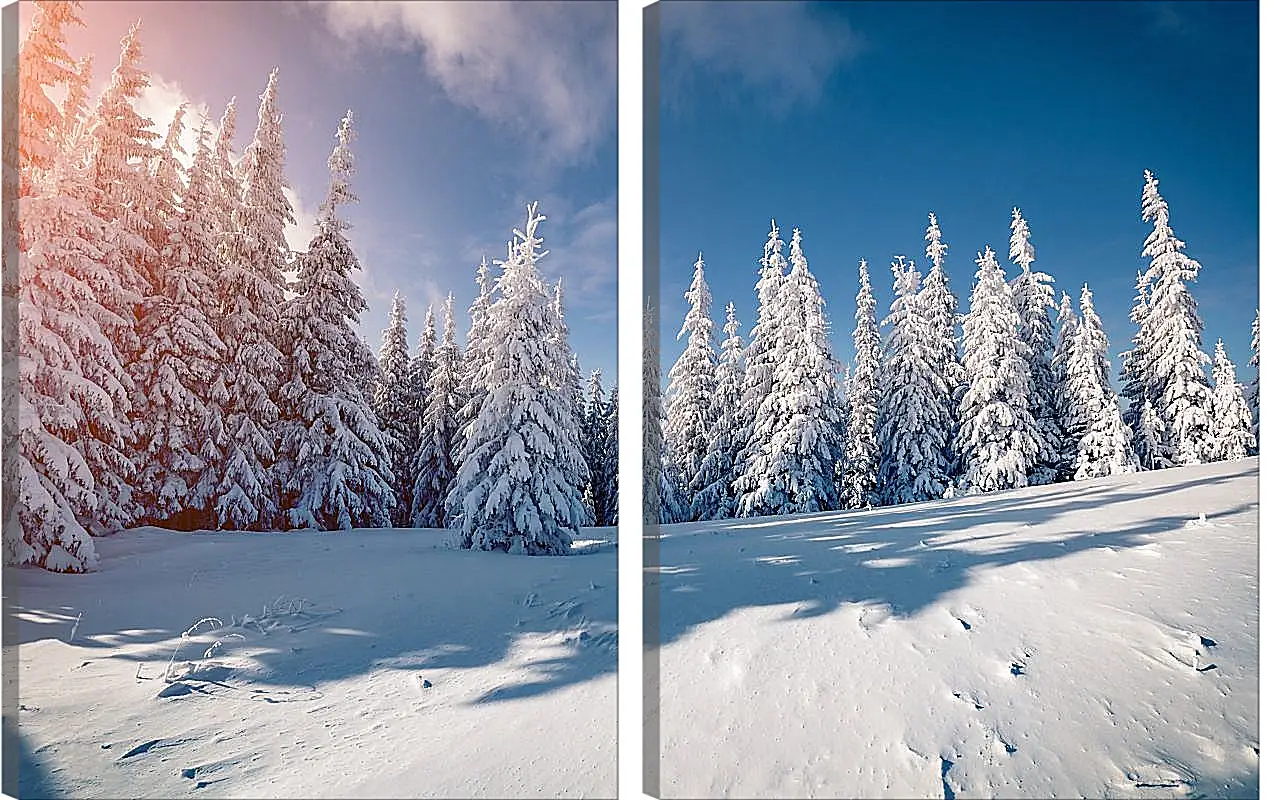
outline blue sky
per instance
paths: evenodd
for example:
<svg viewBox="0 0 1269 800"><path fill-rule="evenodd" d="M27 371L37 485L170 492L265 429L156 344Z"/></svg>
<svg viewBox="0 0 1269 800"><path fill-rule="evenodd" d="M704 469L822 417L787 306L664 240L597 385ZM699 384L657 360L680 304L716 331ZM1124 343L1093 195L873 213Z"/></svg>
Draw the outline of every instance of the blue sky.
<svg viewBox="0 0 1269 800"><path fill-rule="evenodd" d="M141 108L164 131L178 102L188 99L197 114L199 106L217 122L230 96L238 96L238 153L253 135L259 98L272 67L279 67L279 99L287 148L286 171L300 216L293 243L302 246L329 179L326 164L343 111L354 111L357 205L348 210L351 240L365 271L357 277L370 305L360 329L376 353L395 288L406 296L411 347L417 339L426 307L454 291L460 340L467 332L466 309L475 295L474 270L482 255L503 258L512 227L523 227L526 201L538 200L547 220L540 229L550 254L539 265L550 280L564 275L566 314L584 372L601 367L608 385L616 378L616 9L612 3L438 4L255 2L191 3L85 2L81 13L87 26L70 30L68 49L74 58L93 53L95 84L103 86L118 58L118 42L133 21L142 19L143 66L153 75Z"/></svg>
<svg viewBox="0 0 1269 800"><path fill-rule="evenodd" d="M967 311L977 253L989 243L1012 278L1019 268L1006 262L1011 208L1018 206L1030 223L1037 262L1076 303L1086 281L1110 338L1114 374L1134 332L1128 317L1148 226L1139 219L1144 168L1157 174L1174 229L1203 268L1191 287L1206 325L1203 344L1209 355L1222 337L1243 381L1249 378L1250 332L1258 288L1258 157L1257 10L1255 2L1194 3L1098 2L663 3L661 11L661 137L660 148L662 363L666 372L685 346L676 341L696 253L703 250L718 325L728 300L735 301L745 335L754 323L757 264L773 216L787 243L793 227L800 227L810 268L822 285L838 358L851 359L858 259L868 259L880 317L893 300L890 262L896 253L915 258L923 272L927 213L936 212L949 250L947 266L962 312Z"/></svg>

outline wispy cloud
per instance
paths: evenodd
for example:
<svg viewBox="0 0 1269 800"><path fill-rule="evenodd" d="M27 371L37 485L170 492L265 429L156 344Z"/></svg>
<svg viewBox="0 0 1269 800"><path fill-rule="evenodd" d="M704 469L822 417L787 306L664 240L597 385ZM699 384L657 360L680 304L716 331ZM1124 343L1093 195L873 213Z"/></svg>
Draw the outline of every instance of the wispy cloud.
<svg viewBox="0 0 1269 800"><path fill-rule="evenodd" d="M529 137L539 152L557 163L574 163L590 154L598 141L613 130L616 106L616 3L485 2L410 3L362 0L344 0L318 5L329 27L343 38L398 47L421 48L425 69L455 103L469 108L489 120Z"/></svg>
<svg viewBox="0 0 1269 800"><path fill-rule="evenodd" d="M817 102L830 75L864 50L864 40L836 9L828 13L807 3L766 0L724 3L689 0L661 5L661 55L664 79L661 92L671 108L683 109L687 96L706 89L736 96L739 89L762 96L762 108L775 113ZM719 87L719 78L736 83L730 91Z"/></svg>
<svg viewBox="0 0 1269 800"><path fill-rule="evenodd" d="M208 119L208 128L214 132L215 123L206 104L192 100L179 82L152 73L149 77L149 84L135 101L135 110L142 116L151 120L155 129L161 136L165 136L177 110L184 103L187 107L183 122L184 129L180 141L185 154L181 161L188 167L192 161L196 145L198 127L203 119Z"/></svg>

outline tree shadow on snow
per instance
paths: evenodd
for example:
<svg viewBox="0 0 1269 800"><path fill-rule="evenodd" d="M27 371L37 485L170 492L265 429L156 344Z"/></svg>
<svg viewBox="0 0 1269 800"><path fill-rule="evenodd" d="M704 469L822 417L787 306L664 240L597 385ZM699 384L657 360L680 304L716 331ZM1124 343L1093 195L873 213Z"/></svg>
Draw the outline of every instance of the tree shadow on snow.
<svg viewBox="0 0 1269 800"><path fill-rule="evenodd" d="M16 625L19 647L56 640L103 652L93 667L116 683L145 684L168 693L156 701L234 691L269 704L316 696L328 682L380 672L399 672L402 690L424 704L437 696L458 704L494 703L537 696L616 672L616 552L610 545L560 557L531 557L438 548L428 531L399 530L273 533L180 533L146 528L98 542L101 570L84 575L56 575L33 569L9 570L5 580L22 582L7 625ZM481 686L457 678L463 671L496 666L480 675ZM181 635L203 617L215 617L186 638ZM163 560L150 581L146 559ZM166 537L190 537L180 547L171 547ZM61 601L38 605L36 595Z"/></svg>
<svg viewBox="0 0 1269 800"><path fill-rule="evenodd" d="M1183 506L1185 513L1151 516L1148 508L1124 509L1131 503L1148 498L1176 500L1178 494L1258 474L1257 460L1235 472L1191 479L1158 487L1123 478L1069 484L1067 488L1042 487L870 510L765 518L749 518L660 528L659 566L646 570L645 585L658 590L660 643L669 645L694 627L746 607L797 604L788 619L795 620L829 613L848 604L887 606L896 617L915 616L951 592L968 584L976 570L1055 559L1096 548L1121 549L1148 545L1155 534L1177 529L1204 512L1210 522L1257 507L1255 498L1225 510ZM1090 510L1125 519L1124 524L1097 524L1101 531L1088 531ZM1044 525L1042 533L1029 536L1025 529Z"/></svg>
<svg viewBox="0 0 1269 800"><path fill-rule="evenodd" d="M24 800L57 800L68 795L57 788L48 771L21 734L19 724L5 714L2 725L5 768L2 790L6 795Z"/></svg>

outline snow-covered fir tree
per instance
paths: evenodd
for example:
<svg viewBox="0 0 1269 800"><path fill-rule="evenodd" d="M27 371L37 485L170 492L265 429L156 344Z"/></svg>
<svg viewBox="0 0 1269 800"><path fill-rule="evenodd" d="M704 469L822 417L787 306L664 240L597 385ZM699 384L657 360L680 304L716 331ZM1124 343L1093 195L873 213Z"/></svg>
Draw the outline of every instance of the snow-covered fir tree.
<svg viewBox="0 0 1269 800"><path fill-rule="evenodd" d="M1209 460L1213 446L1212 395L1205 368L1209 359L1201 345L1202 324L1195 301L1186 284L1196 279L1200 264L1183 252L1184 243L1176 237L1169 223L1168 206L1158 191L1158 180L1146 170L1142 206L1142 218L1154 227L1145 240L1142 256L1152 260L1145 276L1153 280L1148 309L1140 329L1142 344L1139 360L1145 368L1144 395L1154 402L1165 427L1167 450L1176 465L1198 464Z"/></svg>
<svg viewBox="0 0 1269 800"><path fill-rule="evenodd" d="M137 113L133 105L150 82L141 66L140 24L135 22L122 39L119 60L92 113L86 132L87 176L95 190L91 196L95 212L107 223L108 233L101 246L122 290L104 303L124 324L113 326L110 335L126 371L129 399L118 409L123 443L102 442L109 451L121 446L126 458L112 465L95 457L96 444L83 450L97 481L97 495L101 505L96 522L103 530L118 529L135 521L141 511L130 496L135 474L133 464L142 458L128 443L137 441L130 432L132 398L149 387L138 385L140 339L136 328L138 305L153 291L152 282L159 256L157 247L165 237L152 211L161 205L160 191L148 167L159 153L154 144L159 137L150 120Z"/></svg>
<svg viewBox="0 0 1269 800"><path fill-rule="evenodd" d="M1067 418L1065 409L1070 405L1067 369L1072 356L1079 327L1079 319L1072 307L1070 296L1064 291L1058 304L1057 327L1057 338L1052 360L1052 372L1054 380L1054 406L1062 439L1056 480L1069 480L1072 476L1077 438L1071 432L1071 421Z"/></svg>
<svg viewBox="0 0 1269 800"><path fill-rule="evenodd" d="M108 449L108 441L122 444L119 422L127 403L126 373L108 331L122 322L102 301L103 294L122 292L100 244L107 240L107 223L94 213L89 201L94 191L82 169L64 152L56 153L48 170L33 173L27 195L20 200L26 246L18 255L18 437L13 461L6 461L16 492L4 529L4 563L29 564L64 573L94 570L99 563L87 527L96 520L100 506L92 461L84 450L107 464L126 461L118 446Z"/></svg>
<svg viewBox="0 0 1269 800"><path fill-rule="evenodd" d="M469 324L464 352L464 360L458 394L460 405L455 452L456 456L464 447L468 429L477 416L489 390L490 372L489 350L491 343L487 325L488 310L494 299L494 285L490 274L488 260L484 256L476 269L475 278L478 292L469 309ZM461 513L461 508L451 507L447 513L452 516ZM511 247L509 243L508 260L512 258Z"/></svg>
<svg viewBox="0 0 1269 800"><path fill-rule="evenodd" d="M659 341L656 330L657 314L650 297L645 300L643 342L643 459L643 525L669 524L679 521L686 515L674 477L670 472L672 465L666 455L664 443L665 413L662 397Z"/></svg>
<svg viewBox="0 0 1269 800"><path fill-rule="evenodd" d="M66 96L61 106L62 124L59 140L61 148L67 148L86 128L90 119L89 90L92 82L93 66L93 56L87 55L77 60L73 76L68 83Z"/></svg>
<svg viewBox="0 0 1269 800"><path fill-rule="evenodd" d="M1060 467L1062 440L1055 404L1056 381L1052 369L1053 347L1053 321L1049 313L1055 308L1051 276L1031 268L1035 258L1029 226L1016 206L1012 212L1009 259L1021 268L1021 273L1011 281L1011 289L1020 320L1020 336L1030 377L1030 410L1036 425L1036 456L1028 471L1028 482L1033 485L1053 483Z"/></svg>
<svg viewBox="0 0 1269 800"><path fill-rule="evenodd" d="M698 474L709 447L709 437L714 423L713 410L716 388L717 356L713 321L710 314L712 299L705 277L703 255L698 255L691 284L684 296L690 306L677 338L688 337L686 347L669 371L669 382L666 394L667 401L666 450L678 476L684 480L683 490L689 498L703 487L691 485ZM698 519L689 507L687 519Z"/></svg>
<svg viewBox="0 0 1269 800"><path fill-rule="evenodd" d="M971 296L969 312L963 320L963 367L970 383L961 399L957 444L964 468L963 485L971 491L986 492L1027 486L1027 473L1037 453L1036 423L1030 412L1030 377L1019 332L1020 319L1008 285L991 248L987 245L976 261L979 267Z"/></svg>
<svg viewBox="0 0 1269 800"><path fill-rule="evenodd" d="M411 493L415 478L411 465L414 451L410 449L412 444L417 448L421 415L411 379L411 361L407 342L405 301L398 292L394 292L388 327L383 332L378 357L378 366L373 399L373 406L380 428L387 436L394 479L394 493L400 502L393 515L393 523L400 526L408 523L412 500ZM431 330L431 309L424 329L425 333Z"/></svg>
<svg viewBox="0 0 1269 800"><path fill-rule="evenodd" d="M1259 429L1259 335L1260 331L1259 320L1259 310L1257 309L1252 326L1251 348L1252 356L1249 365L1252 371L1251 380L1247 385L1245 395L1252 421L1252 432L1255 443L1253 447L1253 453L1258 453Z"/></svg>
<svg viewBox="0 0 1269 800"><path fill-rule="evenodd" d="M779 335L781 324L779 303L782 282L785 278L787 262L783 254L784 243L773 218L760 266L759 277L755 286L758 302L757 315L745 356L745 376L738 415L745 444L737 460L735 493L737 498L737 516L764 514L761 508L743 505L741 501L745 495L751 495L756 501L759 476L765 472L765 466L757 463L769 441L769 420L763 420L762 411L771 393L777 364Z"/></svg>
<svg viewBox="0 0 1269 800"><path fill-rule="evenodd" d="M242 200L234 173L232 143L236 128L236 101L231 99L223 112L212 147L208 170L209 194L207 208L202 212L215 250L207 259L207 270L217 283L215 293L203 302L209 321L219 338L225 334L224 316L229 310L228 297L222 294L218 283L226 268L225 258L235 219L234 211ZM216 528L215 508L232 435L227 427L229 403L229 383L233 368L228 359L229 347L221 337L225 350L203 396L206 404L206 434L201 438L199 453L204 465L193 484L187 504L193 524L199 527Z"/></svg>
<svg viewBox="0 0 1269 800"><path fill-rule="evenodd" d="M418 446L413 458L412 474L416 477L412 492L411 524L416 527L440 528L446 525L446 500L457 470L454 460L454 445L458 423L459 404L458 389L463 361L462 354L456 341L452 293L446 299L442 338L434 353L428 375L425 406Z"/></svg>
<svg viewBox="0 0 1269 800"><path fill-rule="evenodd" d="M1167 468L1173 465L1166 445L1164 424L1150 401L1146 400L1142 406L1137 430L1134 434L1134 443L1139 462L1143 469L1150 470Z"/></svg>
<svg viewBox="0 0 1269 800"><path fill-rule="evenodd" d="M918 298L922 276L909 259L899 255L892 264L895 299L883 324L890 328L883 350L878 418L879 463L878 472L878 493L882 503L889 504L919 502L943 496L949 482L946 453L947 427L939 402L943 396L940 386L947 376L935 375L926 354L930 339L929 326Z"/></svg>
<svg viewBox="0 0 1269 800"><path fill-rule="evenodd" d="M598 368L591 373L583 427L583 445L590 478L587 485L587 493L594 512L596 526L611 526L615 506L613 496L616 477L615 449L616 441L610 438L612 432L609 425L611 412L610 402L615 402L615 386L611 401L604 391L602 373Z"/></svg>
<svg viewBox="0 0 1269 800"><path fill-rule="evenodd" d="M708 437L709 447L698 471L690 483L692 491L690 516L699 520L731 518L736 513L736 462L745 443L739 417L744 375L744 345L739 333L739 324L733 303L728 303L723 331L725 335L715 373L715 389L711 411L713 422Z"/></svg>
<svg viewBox="0 0 1269 800"><path fill-rule="evenodd" d="M613 526L618 524L618 460L619 452L618 411L619 399L617 387L615 383L610 392L606 407L604 448L600 468L592 480L592 485L599 488L595 489L597 525L606 526Z"/></svg>
<svg viewBox="0 0 1269 800"><path fill-rule="evenodd" d="M861 259L859 266L860 287L856 299L856 324L853 335L854 353L854 369L849 385L849 418L845 451L845 467L841 500L843 508L854 509L872 506L877 499L877 476L880 450L877 436L878 410L880 399L881 343L875 304L866 260Z"/></svg>
<svg viewBox="0 0 1269 800"><path fill-rule="evenodd" d="M1137 457L1132 447L1130 430L1122 419L1118 397L1110 385L1110 366L1107 356L1109 343L1093 304L1092 293L1086 283L1082 290L1080 303L1081 319L1066 367L1067 382L1064 395L1069 404L1062 412L1069 434L1076 438L1072 468L1075 481L1136 471L1138 467Z"/></svg>
<svg viewBox="0 0 1269 800"><path fill-rule="evenodd" d="M925 254L932 264L916 297L917 315L924 323L923 355L927 365L928 393L931 405L925 427L929 436L933 437L938 448L932 464L925 469L945 486L955 471L956 453L953 444L959 395L964 391L965 377L959 361L956 332L958 300L950 288L950 282L944 267L947 249L936 216L931 212L925 238L927 244Z"/></svg>
<svg viewBox="0 0 1269 800"><path fill-rule="evenodd" d="M410 358L406 381L407 387L407 400L410 406L410 415L416 422L408 428L412 438L407 441L407 449L412 453L417 452L422 431L422 420L426 412L427 398L427 387L434 358L437 341L433 307L428 305L423 326L419 333L414 351ZM410 500L412 507L412 499L407 495L402 496Z"/></svg>
<svg viewBox="0 0 1269 800"><path fill-rule="evenodd" d="M199 127L186 190L161 254L162 271L155 276L155 294L145 300L138 325L141 347L136 374L143 391L135 392L133 433L137 473L135 493L146 521L195 528L200 501L191 494L200 476L209 466L205 442L219 435L209 394L226 350L213 325L211 305L220 268L213 219L212 154L205 123ZM164 148L172 155L165 157L165 194L176 190L167 184L180 172L175 156L179 146L171 130Z"/></svg>
<svg viewBox="0 0 1269 800"><path fill-rule="evenodd" d="M291 527L329 530L389 526L397 501L390 438L380 429L369 397L365 395L366 375L375 369L374 356L355 330L361 314L369 307L351 274L362 267L345 233L352 225L339 215L341 207L357 201L350 182L354 173L352 113L347 111L338 128L336 145L328 162L332 178L317 220L317 232L298 261L297 295L287 303L282 325L289 351L284 363L287 379L280 391L281 427L277 481L281 488L286 521Z"/></svg>
<svg viewBox="0 0 1269 800"><path fill-rule="evenodd" d="M213 497L213 522L217 528L263 530L280 521L279 495L272 467L277 457L278 390L284 362L277 343L281 334L279 320L285 297L284 270L290 253L284 234L285 225L294 223L293 211L285 195L285 153L280 112L277 107L277 72L275 68L262 95L255 134L244 153L239 170L243 178L240 200L232 210L230 228L222 243L223 269L219 279L221 340L227 345L224 376L226 392L224 461Z"/></svg>
<svg viewBox="0 0 1269 800"><path fill-rule="evenodd" d="M822 295L801 248L801 231L795 228L790 243L790 272L781 282L778 300L780 327L777 335L776 354L771 393L759 410L759 418L752 434L766 440L756 457L747 462L743 481L748 490L740 494L737 505L743 515L809 513L837 508L839 496L835 474L841 461L846 414L836 381L837 365L827 341L828 326Z"/></svg>
<svg viewBox="0 0 1269 800"><path fill-rule="evenodd" d="M565 371L568 354L550 346L558 338L558 316L535 263L544 256L536 229L543 218L532 203L524 232L515 231L516 244L497 284L498 297L487 309L489 373L488 393L468 431L451 494L461 512L456 521L464 547L535 554L566 554L584 516L581 492L586 470L568 393L550 383Z"/></svg>
<svg viewBox="0 0 1269 800"><path fill-rule="evenodd" d="M1158 398L1147 393L1147 331L1142 328L1150 309L1150 292L1153 279L1149 274L1138 271L1136 277L1136 295L1129 314L1130 320L1137 327L1130 349L1120 354L1121 362L1120 378L1123 386L1122 395L1127 404L1125 419L1134 432L1134 440L1139 448L1144 440L1140 425L1144 404L1149 400L1153 403ZM1143 465L1149 462L1138 452Z"/></svg>
<svg viewBox="0 0 1269 800"><path fill-rule="evenodd" d="M72 84L77 77L77 66L66 50L66 28L71 25L84 25L79 15L81 4L76 0L36 0L32 5L30 26L18 50L17 65L18 98L17 111L17 128L22 134L16 141L20 176L19 197L30 197L41 174L50 170L58 153L64 146L63 136L67 123L62 112L48 95L48 90Z"/></svg>
<svg viewBox="0 0 1269 800"><path fill-rule="evenodd" d="M1216 343L1213 367L1214 390L1213 395L1213 446L1209 460L1218 461L1244 458L1254 450L1256 440L1252 432L1252 418L1241 387L1237 382L1235 368L1227 354L1222 341Z"/></svg>

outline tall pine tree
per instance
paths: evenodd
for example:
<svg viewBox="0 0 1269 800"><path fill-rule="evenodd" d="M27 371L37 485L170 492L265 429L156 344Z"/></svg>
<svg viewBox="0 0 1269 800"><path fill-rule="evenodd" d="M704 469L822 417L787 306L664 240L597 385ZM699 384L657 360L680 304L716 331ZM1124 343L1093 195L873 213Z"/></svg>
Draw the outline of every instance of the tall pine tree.
<svg viewBox="0 0 1269 800"><path fill-rule="evenodd" d="M1031 267L1035 259L1035 250L1031 243L1029 225L1016 206L1012 212L1009 258L1021 268L1021 274L1013 279L1011 287L1020 320L1020 335L1030 379L1030 412L1036 423L1036 456L1028 471L1028 482L1034 485L1052 483L1059 471L1062 440L1055 407L1056 382L1052 369L1053 347L1053 323L1050 313L1054 306L1052 277Z"/></svg>
<svg viewBox="0 0 1269 800"><path fill-rule="evenodd" d="M855 364L850 386L849 417L845 458L846 467L842 495L842 507L852 509L872 506L877 499L878 464L880 452L877 431L880 396L881 342L876 316L876 303L873 296L866 260L861 259L859 267L860 286L856 300L856 325L853 336Z"/></svg>
<svg viewBox="0 0 1269 800"><path fill-rule="evenodd" d="M738 459L745 443L739 417L744 375L744 344L738 333L739 324L733 303L727 303L724 336L715 376L715 389L711 414L713 421L709 434L709 447L698 471L691 483L692 493L690 515L698 520L730 518L735 515L737 497L735 491Z"/></svg>
<svg viewBox="0 0 1269 800"><path fill-rule="evenodd" d="M278 490L273 469L277 456L278 392L284 359L278 345L281 336L279 318L285 297L284 271L290 252L284 233L286 224L294 224L293 211L284 193L286 186L282 116L277 107L277 72L275 68L261 97L257 128L238 168L243 178L239 202L232 209L230 227L222 244L223 269L219 279L221 339L228 347L225 364L225 442L221 475L214 491L213 520L217 528L263 530L281 521Z"/></svg>
<svg viewBox="0 0 1269 800"><path fill-rule="evenodd" d="M459 406L458 392L462 363L462 354L456 341L452 293L446 299L443 336L434 353L429 371L424 412L418 446L413 458L413 473L415 480L412 491L411 524L416 527L446 527L445 502L456 473L454 458L454 445L457 433Z"/></svg>
<svg viewBox="0 0 1269 800"><path fill-rule="evenodd" d="M407 342L405 302L398 291L393 297L388 327L383 331L379 354L373 406L380 427L387 437L394 479L394 492L400 502L393 516L393 522L397 525L407 524L411 507L411 492L415 479L411 464L414 454L411 445L417 447L420 417L411 377L412 368ZM424 335L431 330L431 309Z"/></svg>
<svg viewBox="0 0 1269 800"><path fill-rule="evenodd" d="M287 304L282 326L289 352L284 365L288 379L280 390L281 433L278 483L281 487L286 521L290 526L329 530L388 526L397 500L389 438L380 429L369 398L362 389L375 366L374 357L356 331L360 315L368 306L351 274L361 266L345 233L352 226L340 216L340 207L357 201L350 182L354 173L352 113L348 111L337 128L337 144L328 160L331 176L328 192L319 212L316 234L298 260L297 295Z"/></svg>
<svg viewBox="0 0 1269 800"><path fill-rule="evenodd" d="M713 406L716 389L717 356L713 322L710 315L712 299L704 274L703 255L699 255L694 265L694 277L684 296L690 306L677 337L688 336L687 346L670 370L667 398L666 450L678 476L684 481L683 490L690 496L698 487L689 487L699 470L709 448L709 438L713 424ZM689 509L688 519L698 519Z"/></svg>
<svg viewBox="0 0 1269 800"><path fill-rule="evenodd" d="M1216 344L1213 372L1215 387L1213 397L1214 413L1213 446L1211 456L1212 461L1233 460L1243 458L1253 451L1256 441L1252 431L1251 413L1236 378L1235 367L1228 357L1222 341L1218 340Z"/></svg>
<svg viewBox="0 0 1269 800"><path fill-rule="evenodd" d="M992 249L988 246L977 257L978 270L970 302L970 309L963 322L963 366L970 383L961 401L957 444L965 470L962 479L966 488L977 493L1016 488L1027 485L1027 472L1036 455L1036 425L1030 411L1030 377L1019 332L1020 319L1009 288Z"/></svg>
<svg viewBox="0 0 1269 800"><path fill-rule="evenodd" d="M457 521L465 547L537 554L565 554L583 519L582 497L578 487L584 483L586 470L568 392L551 382L566 371L568 354L551 345L558 340L558 316L536 265L544 255L536 228L543 219L535 204L529 206L525 231L516 231L516 244L498 282L498 297L487 311L490 369L487 395L466 436L458 473L451 490L451 506L462 509Z"/></svg>
<svg viewBox="0 0 1269 800"><path fill-rule="evenodd" d="M1080 480L1137 471L1138 461L1132 447L1130 430L1121 417L1118 397L1110 385L1110 365L1107 358L1108 340L1103 331L1101 321L1094 308L1091 290L1084 284L1080 300L1081 318L1067 366L1067 397L1069 404L1063 411L1069 430L1076 440L1072 465L1074 480Z"/></svg>

